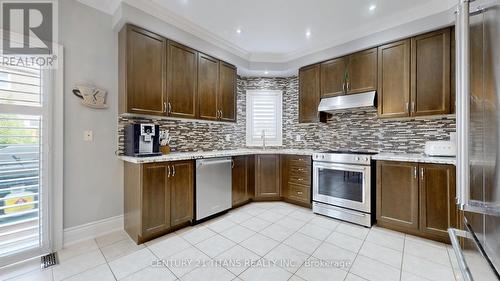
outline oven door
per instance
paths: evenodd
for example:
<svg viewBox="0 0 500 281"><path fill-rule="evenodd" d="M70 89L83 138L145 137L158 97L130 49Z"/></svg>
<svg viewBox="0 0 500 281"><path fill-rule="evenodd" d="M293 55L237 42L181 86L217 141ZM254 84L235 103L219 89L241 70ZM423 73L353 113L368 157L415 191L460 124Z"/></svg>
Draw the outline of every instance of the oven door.
<svg viewBox="0 0 500 281"><path fill-rule="evenodd" d="M313 200L315 201L329 204L369 213L371 212L371 177L370 166L351 165L320 162L313 162Z"/></svg>

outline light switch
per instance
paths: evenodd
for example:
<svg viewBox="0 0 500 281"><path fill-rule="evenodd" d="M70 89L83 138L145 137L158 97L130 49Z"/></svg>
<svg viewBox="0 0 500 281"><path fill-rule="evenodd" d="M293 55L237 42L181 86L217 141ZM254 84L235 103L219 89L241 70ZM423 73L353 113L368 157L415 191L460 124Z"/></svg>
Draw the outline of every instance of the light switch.
<svg viewBox="0 0 500 281"><path fill-rule="evenodd" d="M301 141L301 135L296 135L295 141L296 140L297 141Z"/></svg>
<svg viewBox="0 0 500 281"><path fill-rule="evenodd" d="M84 138L83 136L84 141L89 142L93 141L93 131L91 130L85 130L84 133Z"/></svg>

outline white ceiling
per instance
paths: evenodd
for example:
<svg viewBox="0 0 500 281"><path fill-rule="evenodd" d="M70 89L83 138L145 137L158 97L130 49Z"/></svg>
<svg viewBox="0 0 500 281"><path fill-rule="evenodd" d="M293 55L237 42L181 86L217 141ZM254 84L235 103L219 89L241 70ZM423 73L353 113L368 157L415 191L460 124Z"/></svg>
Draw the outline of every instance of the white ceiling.
<svg viewBox="0 0 500 281"><path fill-rule="evenodd" d="M457 0L79 0L79 1L111 14L124 2L161 18L167 22L183 30L220 47L249 62L284 63L382 31L389 29L448 10L456 4ZM368 8L373 5L377 7L373 11ZM236 33L239 28L242 33ZM310 36L305 35L309 30Z"/></svg>

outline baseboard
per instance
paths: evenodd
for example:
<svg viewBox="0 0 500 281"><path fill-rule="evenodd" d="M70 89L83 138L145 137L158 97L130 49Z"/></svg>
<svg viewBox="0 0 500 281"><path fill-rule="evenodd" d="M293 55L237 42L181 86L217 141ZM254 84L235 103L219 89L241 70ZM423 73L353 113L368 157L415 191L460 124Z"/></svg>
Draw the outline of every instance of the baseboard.
<svg viewBox="0 0 500 281"><path fill-rule="evenodd" d="M123 230L124 226L124 218L123 214L118 216L112 217L92 222L77 226L64 229L64 239L63 243L64 247L66 247L72 244L82 241L95 238L102 235L119 230Z"/></svg>

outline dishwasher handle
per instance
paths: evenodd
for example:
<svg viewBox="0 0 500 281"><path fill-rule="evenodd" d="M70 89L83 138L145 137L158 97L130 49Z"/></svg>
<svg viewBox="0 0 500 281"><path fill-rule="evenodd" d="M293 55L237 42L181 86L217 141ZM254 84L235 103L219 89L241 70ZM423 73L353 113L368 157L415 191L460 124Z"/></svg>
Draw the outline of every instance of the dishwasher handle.
<svg viewBox="0 0 500 281"><path fill-rule="evenodd" d="M197 160L196 166L199 167L203 165L211 165L218 164L231 163L232 161L232 159L230 158L225 158L221 159L209 159Z"/></svg>

